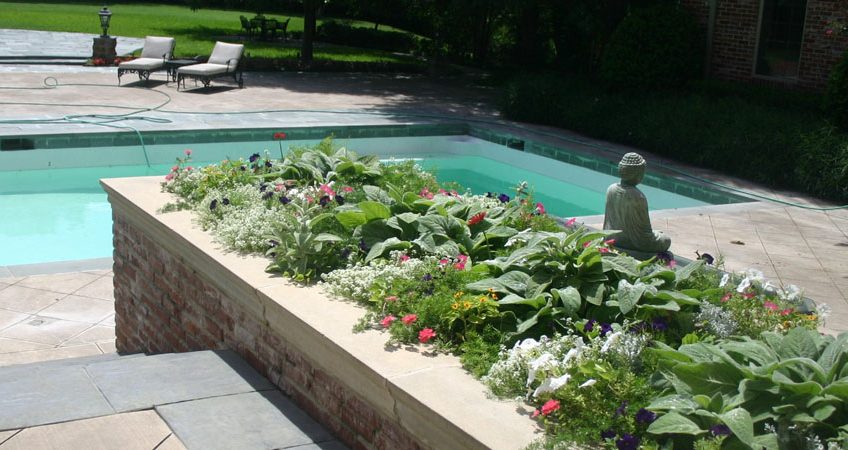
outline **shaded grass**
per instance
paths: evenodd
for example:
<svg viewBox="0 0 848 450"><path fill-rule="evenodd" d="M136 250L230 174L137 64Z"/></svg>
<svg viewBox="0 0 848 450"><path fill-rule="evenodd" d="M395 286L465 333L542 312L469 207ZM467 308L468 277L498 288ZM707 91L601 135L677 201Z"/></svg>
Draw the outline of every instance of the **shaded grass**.
<svg viewBox="0 0 848 450"><path fill-rule="evenodd" d="M109 30L112 35L143 38L148 35L171 36L176 39L175 57L193 57L199 55L209 55L216 41L244 42L246 55L256 58L296 58L300 51L300 42L268 42L244 40L239 19L239 15L254 16L251 12L208 9L192 11L189 7L158 4L109 4L113 13ZM74 32L97 34L101 32L97 13L103 3L91 2L65 3L34 3L0 2L0 28ZM416 63L414 58L382 51L316 43L314 58L348 62ZM303 18L298 16L266 15L281 20L291 19L288 26L289 33L303 30ZM355 21L364 26L368 23Z"/></svg>

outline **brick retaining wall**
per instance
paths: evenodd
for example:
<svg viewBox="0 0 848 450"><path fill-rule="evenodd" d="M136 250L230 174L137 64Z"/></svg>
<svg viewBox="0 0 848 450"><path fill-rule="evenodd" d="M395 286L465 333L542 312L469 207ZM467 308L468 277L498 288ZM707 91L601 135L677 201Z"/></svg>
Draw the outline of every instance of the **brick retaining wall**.
<svg viewBox="0 0 848 450"><path fill-rule="evenodd" d="M118 352L139 353L183 352L210 349L233 349L348 446L355 449L419 449L424 447L393 421L380 415L368 402L351 393L339 380L322 370L292 343L285 340L264 321L216 288L214 283L204 279L180 258L173 255L120 217L114 216L114 277L116 305L116 331Z"/></svg>

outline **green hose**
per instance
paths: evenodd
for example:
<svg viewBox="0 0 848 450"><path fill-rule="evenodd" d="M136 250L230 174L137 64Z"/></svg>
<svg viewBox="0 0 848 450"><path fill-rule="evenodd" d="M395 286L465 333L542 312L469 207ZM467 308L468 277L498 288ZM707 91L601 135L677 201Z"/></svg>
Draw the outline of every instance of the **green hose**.
<svg viewBox="0 0 848 450"><path fill-rule="evenodd" d="M398 113L366 111L338 110L288 109L223 112L193 111L177 111L161 109L173 100L167 93L144 87L140 88L165 96L165 102L150 108L143 108L98 104L64 104L29 102L0 102L7 105L69 106L78 107L98 107L130 110L123 114L113 114L69 115L54 119L0 119L1 124L30 124L75 123L131 130L138 136L148 168L150 164L147 151L141 132L137 128L127 125L116 125L115 122L134 120L165 124L173 122L167 119L141 116L135 116L142 112L154 111L170 114L217 115L263 114L272 113L315 113L384 116L398 116ZM584 140L562 136L552 132L537 130L519 124L498 122L488 119L481 119L465 117L457 118L438 114L404 113L403 115L414 118L423 118L443 120L448 119L487 125L495 125L553 138L567 142L586 146L619 156L623 153L603 145ZM848 205L829 207L819 207L801 204L751 192L695 176L674 167L660 163L656 164L666 170L703 183L748 196L788 206L817 211L828 211L848 209ZM31 90L54 89L64 86L86 86L116 88L126 88L121 86L90 83L60 83L55 77L45 77L42 87L8 87L0 86L0 89L17 90Z"/></svg>

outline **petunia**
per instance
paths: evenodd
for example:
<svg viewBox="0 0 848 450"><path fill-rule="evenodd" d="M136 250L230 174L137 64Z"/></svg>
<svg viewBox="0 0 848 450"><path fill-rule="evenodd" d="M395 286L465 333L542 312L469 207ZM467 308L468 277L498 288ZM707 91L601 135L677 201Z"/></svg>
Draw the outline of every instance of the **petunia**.
<svg viewBox="0 0 848 450"><path fill-rule="evenodd" d="M731 433L731 431L727 425L722 424L718 424L710 427L710 433L714 436L718 437L719 436L729 436Z"/></svg>
<svg viewBox="0 0 848 450"><path fill-rule="evenodd" d="M402 323L406 325L410 325L416 322L418 318L416 314L407 314L401 319Z"/></svg>
<svg viewBox="0 0 848 450"><path fill-rule="evenodd" d="M598 323L593 319L589 319L586 323L583 328L584 333L585 332L589 332L593 331L595 323Z"/></svg>
<svg viewBox="0 0 848 450"><path fill-rule="evenodd" d="M502 203L506 203L510 201L510 197L507 195L503 193L502 193L498 195L497 199Z"/></svg>
<svg viewBox="0 0 848 450"><path fill-rule="evenodd" d="M221 203L224 205L229 205L230 203L230 201L227 197L223 198Z"/></svg>
<svg viewBox="0 0 848 450"><path fill-rule="evenodd" d="M210 203L209 208L211 210L215 210L218 204L218 200L217 199L213 199Z"/></svg>
<svg viewBox="0 0 848 450"><path fill-rule="evenodd" d="M253 153L249 158L249 162L252 163L256 161L260 158L260 154L258 153Z"/></svg>
<svg viewBox="0 0 848 450"><path fill-rule="evenodd" d="M581 388L590 387L596 384L598 380L594 379L590 379L581 384L577 387Z"/></svg>
<svg viewBox="0 0 848 450"><path fill-rule="evenodd" d="M559 400L551 399L546 402L541 408L541 413L546 416L560 409L561 406Z"/></svg>
<svg viewBox="0 0 848 450"><path fill-rule="evenodd" d="M336 203L339 205L343 205L345 204L345 200L343 196L339 195L336 195L335 198Z"/></svg>
<svg viewBox="0 0 848 450"><path fill-rule="evenodd" d="M600 435L602 440L613 439L617 436L617 433L611 428L610 427L609 429L602 431Z"/></svg>
<svg viewBox="0 0 848 450"><path fill-rule="evenodd" d="M547 393L552 393L561 387L567 384L567 383L571 377L571 375L567 373L559 377L548 377L535 389L533 393L533 397L537 397L542 394Z"/></svg>
<svg viewBox="0 0 848 450"><path fill-rule="evenodd" d="M656 413L653 412L644 408L640 408L635 416L636 423L640 424L647 425L655 421L657 417Z"/></svg>
<svg viewBox="0 0 848 450"><path fill-rule="evenodd" d="M565 222L565 226L567 227L571 227L575 224L577 219L575 218L571 218Z"/></svg>
<svg viewBox="0 0 848 450"><path fill-rule="evenodd" d="M271 161L270 160L266 160L264 164L266 168L271 168L273 165Z"/></svg>
<svg viewBox="0 0 848 450"><path fill-rule="evenodd" d="M419 342L424 343L426 343L436 336L436 335L435 331L431 328L424 328L419 332L418 336Z"/></svg>
<svg viewBox="0 0 848 450"><path fill-rule="evenodd" d="M327 206L327 205L330 201L330 197L326 195L322 196L321 196L319 200L319 205L323 207Z"/></svg>
<svg viewBox="0 0 848 450"><path fill-rule="evenodd" d="M279 198L279 202L284 205L287 205L291 201L288 197L284 196L282 196Z"/></svg>
<svg viewBox="0 0 848 450"><path fill-rule="evenodd" d="M608 323L601 323L600 326L600 336L604 336L608 333L612 332L612 326Z"/></svg>
<svg viewBox="0 0 848 450"><path fill-rule="evenodd" d="M651 327L656 331L661 331L659 332L665 331L668 329L668 325L665 319L661 317L656 317L652 319Z"/></svg>
<svg viewBox="0 0 848 450"><path fill-rule="evenodd" d="M640 444L640 440L639 438L628 433L624 433L620 439L616 440L616 446L618 450L637 450Z"/></svg>
<svg viewBox="0 0 848 450"><path fill-rule="evenodd" d="M381 320L380 323L384 328L389 328L393 322L398 319L396 317L392 315L388 315Z"/></svg>
<svg viewBox="0 0 848 450"><path fill-rule="evenodd" d="M540 215L544 215L546 214L546 210L542 202L537 202L535 206L535 212Z"/></svg>
<svg viewBox="0 0 848 450"><path fill-rule="evenodd" d="M468 256L461 254L457 256L458 262L454 264L454 268L458 270L465 270L465 268L468 258Z"/></svg>

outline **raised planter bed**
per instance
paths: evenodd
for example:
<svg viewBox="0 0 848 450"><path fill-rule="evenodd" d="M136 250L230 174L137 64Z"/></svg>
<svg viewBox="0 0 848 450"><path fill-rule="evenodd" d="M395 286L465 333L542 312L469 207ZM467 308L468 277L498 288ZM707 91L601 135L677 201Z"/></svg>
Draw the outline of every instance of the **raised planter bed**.
<svg viewBox="0 0 848 450"><path fill-rule="evenodd" d="M520 449L543 434L524 409L512 402L501 402L487 398L484 386L467 374L454 356L429 354L426 347L386 349L386 336L376 330L355 334L350 331L364 311L355 304L328 299L318 288L297 286L278 276L265 273L266 259L227 253L214 243L211 236L192 224L191 212L158 213L159 209L173 198L159 190L160 176L102 180L114 213L114 270L117 347L120 352L164 353L226 348L233 349L351 448L375 449L473 449L477 448Z"/></svg>

